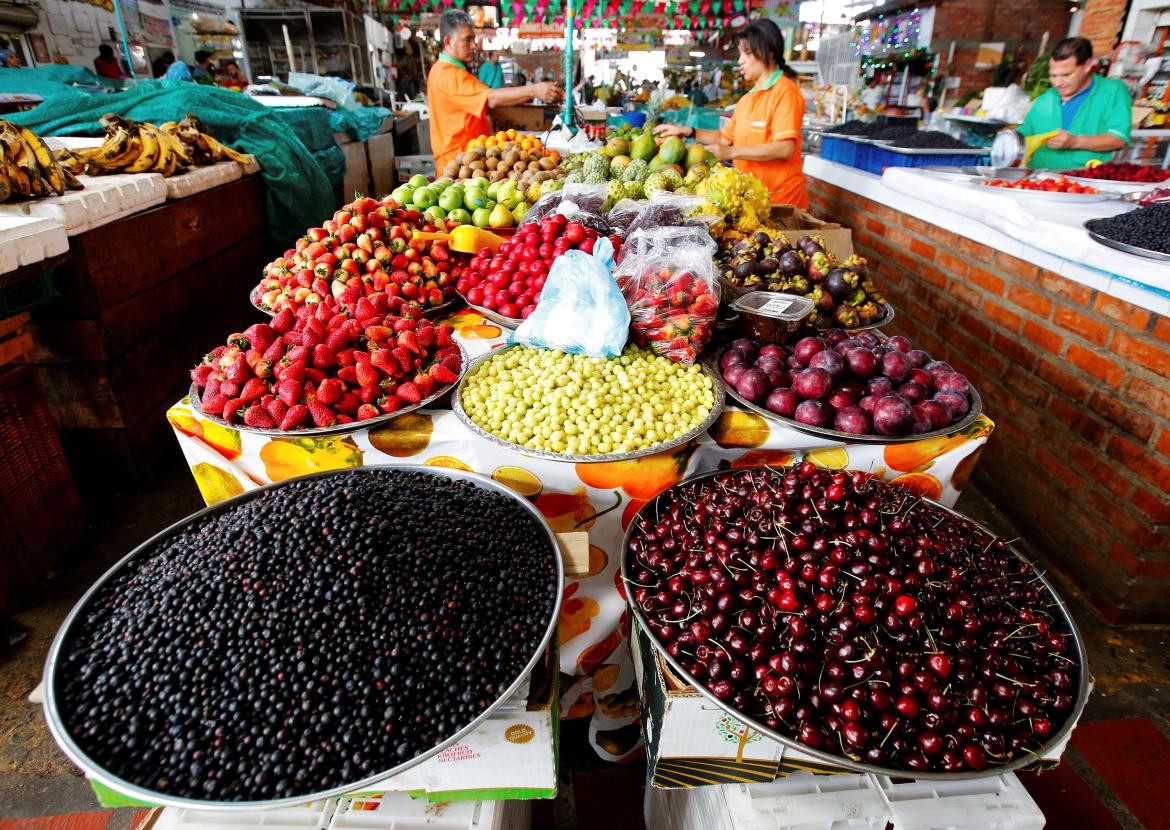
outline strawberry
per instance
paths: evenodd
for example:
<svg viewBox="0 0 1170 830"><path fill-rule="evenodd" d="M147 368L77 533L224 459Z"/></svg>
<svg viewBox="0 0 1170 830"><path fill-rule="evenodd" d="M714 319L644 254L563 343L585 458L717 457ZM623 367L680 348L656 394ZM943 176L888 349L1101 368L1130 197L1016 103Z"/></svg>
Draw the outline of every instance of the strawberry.
<svg viewBox="0 0 1170 830"><path fill-rule="evenodd" d="M331 367L336 364L336 357L334 351L329 347L323 343L315 346L312 351L312 363L314 367L323 369Z"/></svg>
<svg viewBox="0 0 1170 830"><path fill-rule="evenodd" d="M334 405L334 408L337 412L351 415L355 413L362 402L360 398L353 392L345 392Z"/></svg>
<svg viewBox="0 0 1170 830"><path fill-rule="evenodd" d="M370 365L391 375L399 375L403 370L390 349L379 349L371 354L370 359Z"/></svg>
<svg viewBox="0 0 1170 830"><path fill-rule="evenodd" d="M388 307L388 297L384 294L381 293L370 296L369 300L376 313L381 314L386 314Z"/></svg>
<svg viewBox="0 0 1170 830"><path fill-rule="evenodd" d="M322 369L314 368L306 368L304 371L305 382L315 387L317 385L327 378L329 376Z"/></svg>
<svg viewBox="0 0 1170 830"><path fill-rule="evenodd" d="M263 353L273 342L276 338L277 334L269 324L259 323L248 327L243 333L253 348Z"/></svg>
<svg viewBox="0 0 1170 830"><path fill-rule="evenodd" d="M231 381L224 380L220 382L219 392L228 398L232 398L238 396L240 389L240 385Z"/></svg>
<svg viewBox="0 0 1170 830"><path fill-rule="evenodd" d="M430 347L434 345L436 337L435 329L431 326L426 328L421 328L416 331L416 338L421 347Z"/></svg>
<svg viewBox="0 0 1170 830"><path fill-rule="evenodd" d="M434 391L435 382L429 374L423 373L417 373L414 378L414 382L424 397L428 396Z"/></svg>
<svg viewBox="0 0 1170 830"><path fill-rule="evenodd" d="M440 359L441 364L444 366L450 371L457 374L462 368L462 361L460 355L449 355Z"/></svg>
<svg viewBox="0 0 1170 830"><path fill-rule="evenodd" d="M337 417L333 410L319 400L312 400L308 405L309 416L317 427L327 427L332 425L337 422Z"/></svg>
<svg viewBox="0 0 1170 830"><path fill-rule="evenodd" d="M204 364L192 369L190 375L192 380L201 387L205 387L208 383L215 371L213 366Z"/></svg>
<svg viewBox="0 0 1170 830"><path fill-rule="evenodd" d="M459 376L441 363L437 363L432 365L429 370L430 377L438 384L450 384L455 383Z"/></svg>
<svg viewBox="0 0 1170 830"><path fill-rule="evenodd" d="M378 316L378 312L369 299L363 297L356 302L353 315L359 322L370 317Z"/></svg>
<svg viewBox="0 0 1170 830"><path fill-rule="evenodd" d="M268 385L262 380L258 378L252 378L246 381L240 393L240 398L249 403L258 399L268 392Z"/></svg>
<svg viewBox="0 0 1170 830"><path fill-rule="evenodd" d="M370 403L363 403L358 409L355 417L357 421L363 421L378 417L382 414L378 408Z"/></svg>
<svg viewBox="0 0 1170 830"><path fill-rule="evenodd" d="M327 346L335 352L342 350L350 343L352 339L350 331L346 328L338 328L329 332L324 341Z"/></svg>
<svg viewBox="0 0 1170 830"><path fill-rule="evenodd" d="M306 374L306 368L303 361L299 361L286 366L279 376L282 381L287 380L293 380L301 383L305 378Z"/></svg>
<svg viewBox="0 0 1170 830"><path fill-rule="evenodd" d="M302 385L300 381L289 378L282 378L277 388L277 393L280 400L290 407L294 406L300 399L302 392Z"/></svg>
<svg viewBox="0 0 1170 830"><path fill-rule="evenodd" d="M409 372L412 367L413 359L408 351L404 348L400 346L391 350L392 355L399 366L401 372Z"/></svg>
<svg viewBox="0 0 1170 830"><path fill-rule="evenodd" d="M415 383L409 381L398 386L396 391L396 395L408 404L418 404L424 397L419 388Z"/></svg>
<svg viewBox="0 0 1170 830"><path fill-rule="evenodd" d="M389 327L381 325L367 327L364 331L364 335L367 340L375 342L379 344L385 342L393 337L394 331Z"/></svg>
<svg viewBox="0 0 1170 830"><path fill-rule="evenodd" d="M212 375L202 387L201 395L204 396L217 393L219 392L221 381L216 375Z"/></svg>
<svg viewBox="0 0 1170 830"><path fill-rule="evenodd" d="M290 408L288 404L278 398L276 398L263 405L276 424L280 424Z"/></svg>
<svg viewBox="0 0 1170 830"><path fill-rule="evenodd" d="M376 385L380 379L380 375L373 365L366 364L356 365L356 381L359 386L366 387Z"/></svg>
<svg viewBox="0 0 1170 830"><path fill-rule="evenodd" d="M246 361L245 355L241 354L225 369L225 377L229 380L236 383L243 383L251 374L251 370Z"/></svg>
<svg viewBox="0 0 1170 830"><path fill-rule="evenodd" d="M234 423L238 421L240 417L240 411L244 405L244 401L238 398L233 398L225 402L222 415L223 419L229 423Z"/></svg>
<svg viewBox="0 0 1170 830"><path fill-rule="evenodd" d="M276 424L273 419L265 409L257 404L249 407L244 414L244 423L248 426L260 429L270 429L275 428Z"/></svg>
<svg viewBox="0 0 1170 830"><path fill-rule="evenodd" d="M212 415L221 415L228 400L226 396L218 392L202 394L200 401L201 407L204 413Z"/></svg>
<svg viewBox="0 0 1170 830"><path fill-rule="evenodd" d="M409 331L414 331L417 327L417 321L413 319L404 317L397 320L393 325L394 331L399 333Z"/></svg>
<svg viewBox="0 0 1170 830"><path fill-rule="evenodd" d="M309 350L305 347L301 345L295 345L287 351L282 359L288 363L305 362L309 356Z"/></svg>
<svg viewBox="0 0 1170 830"><path fill-rule="evenodd" d="M318 345L324 344L325 339L324 335L311 330L303 331L302 344L307 348L312 349Z"/></svg>
<svg viewBox="0 0 1170 830"><path fill-rule="evenodd" d="M304 332L297 330L290 330L282 335L285 342L293 346L300 346L303 344L304 336Z"/></svg>
<svg viewBox="0 0 1170 830"><path fill-rule="evenodd" d="M241 333L232 333L227 338L227 342L229 346L233 346L241 350L245 350L251 347L250 341Z"/></svg>
<svg viewBox="0 0 1170 830"><path fill-rule="evenodd" d="M274 362L280 359L285 353L287 346L283 339L283 336L279 336L263 351L263 359Z"/></svg>
<svg viewBox="0 0 1170 830"><path fill-rule="evenodd" d="M336 353L337 362L339 366L351 366L356 363L355 350L351 348L346 348Z"/></svg>
<svg viewBox="0 0 1170 830"><path fill-rule="evenodd" d="M376 401L376 405L382 413L389 414L401 408L404 404L403 400L396 395L388 395L380 398Z"/></svg>
<svg viewBox="0 0 1170 830"><path fill-rule="evenodd" d="M331 405L337 402L344 392L344 387L341 381L335 378L322 380L316 388L316 399L325 404Z"/></svg>
<svg viewBox="0 0 1170 830"><path fill-rule="evenodd" d="M349 424L354 423L354 418L347 414L338 414L336 417L336 424Z"/></svg>
<svg viewBox="0 0 1170 830"><path fill-rule="evenodd" d="M362 387L355 392L363 403L371 403L377 399L382 393L382 387L378 384L370 386Z"/></svg>
<svg viewBox="0 0 1170 830"><path fill-rule="evenodd" d="M288 411L280 423L279 428L284 431L296 429L304 425L308 420L310 416L310 411L309 407L303 404L297 404L290 407Z"/></svg>
<svg viewBox="0 0 1170 830"><path fill-rule="evenodd" d="M421 348L414 331L405 330L399 333L397 342L399 347L406 349L415 354L421 354Z"/></svg>

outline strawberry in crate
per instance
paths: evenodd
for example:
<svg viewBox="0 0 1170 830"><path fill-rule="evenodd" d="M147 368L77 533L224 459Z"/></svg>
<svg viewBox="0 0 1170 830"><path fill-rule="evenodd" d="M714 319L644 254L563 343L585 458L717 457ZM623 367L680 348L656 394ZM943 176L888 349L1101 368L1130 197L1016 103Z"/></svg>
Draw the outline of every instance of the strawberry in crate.
<svg viewBox="0 0 1170 830"><path fill-rule="evenodd" d="M383 293L361 298L341 311L326 301L297 313L284 308L269 321L228 336L226 344L214 348L190 374L197 388L196 408L204 414L247 429L288 431L359 424L415 405L457 382L463 369L461 350L453 341L453 329L421 317L421 312L402 297Z"/></svg>
<svg viewBox="0 0 1170 830"><path fill-rule="evenodd" d="M631 329L636 343L676 362L692 364L711 338L719 303L714 286L704 278L687 269L675 271L668 267L650 269L635 280L627 280L625 287L631 318Z"/></svg>
<svg viewBox="0 0 1170 830"><path fill-rule="evenodd" d="M289 250L265 267L263 278L252 292L253 303L274 313L287 308L295 312L303 306L319 304L331 297L344 306L352 306L359 298L384 293L424 309L439 307L454 298L455 286L466 265L467 258L451 252L445 242L414 239L415 230L430 231L443 230L426 222L415 209L404 209L388 197L380 201L361 197L340 209L320 227L310 229Z"/></svg>

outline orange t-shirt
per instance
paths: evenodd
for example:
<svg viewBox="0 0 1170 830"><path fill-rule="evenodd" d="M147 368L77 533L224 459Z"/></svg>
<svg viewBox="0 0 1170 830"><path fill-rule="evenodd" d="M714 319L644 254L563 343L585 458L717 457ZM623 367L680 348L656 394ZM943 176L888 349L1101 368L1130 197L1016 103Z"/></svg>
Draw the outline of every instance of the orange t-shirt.
<svg viewBox="0 0 1170 830"><path fill-rule="evenodd" d="M440 176L447 163L463 150L471 139L488 134L491 126L487 115L488 87L471 74L467 69L441 57L428 72L427 93L430 115L430 134L432 150L436 160L436 171Z"/></svg>
<svg viewBox="0 0 1170 830"><path fill-rule="evenodd" d="M787 76L782 76L767 89L756 88L742 97L735 107L731 120L721 131L722 138L737 147L750 147L766 143L790 139L795 141L795 152L788 159L767 161L735 160L734 166L741 171L755 175L768 187L773 204L790 204L807 209L809 205L802 165L801 150L802 144L801 131L805 102L797 84Z"/></svg>

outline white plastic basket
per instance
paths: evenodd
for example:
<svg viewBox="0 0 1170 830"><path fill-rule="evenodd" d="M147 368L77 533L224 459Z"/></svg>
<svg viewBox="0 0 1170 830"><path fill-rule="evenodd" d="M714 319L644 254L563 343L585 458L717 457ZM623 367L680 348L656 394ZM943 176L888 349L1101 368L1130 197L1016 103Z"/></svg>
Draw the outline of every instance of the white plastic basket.
<svg viewBox="0 0 1170 830"><path fill-rule="evenodd" d="M473 801L430 803L423 799L415 799L404 793L389 792L375 797L341 798L327 830L528 830L530 823L530 804L526 801Z"/></svg>
<svg viewBox="0 0 1170 830"><path fill-rule="evenodd" d="M888 806L890 819L896 830L1042 830L1045 824L1044 815L1015 774L1006 774L997 777L954 781L911 781L896 783L886 776L872 776Z"/></svg>
<svg viewBox="0 0 1170 830"><path fill-rule="evenodd" d="M159 816L151 830L252 830L257 827L266 830L324 830L328 827L337 803L330 800L321 800L303 806L260 811L227 812L223 811L204 811L176 808L164 808L159 810Z"/></svg>

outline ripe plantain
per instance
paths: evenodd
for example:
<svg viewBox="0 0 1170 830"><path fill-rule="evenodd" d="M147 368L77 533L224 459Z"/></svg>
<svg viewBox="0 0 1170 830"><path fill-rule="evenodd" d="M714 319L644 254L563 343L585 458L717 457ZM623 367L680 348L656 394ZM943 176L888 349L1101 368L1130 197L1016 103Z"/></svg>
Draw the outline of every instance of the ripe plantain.
<svg viewBox="0 0 1170 830"><path fill-rule="evenodd" d="M124 168L126 173L141 173L151 170L157 160L161 151L159 144L154 134L139 125L137 137L141 145L141 151L138 157Z"/></svg>
<svg viewBox="0 0 1170 830"><path fill-rule="evenodd" d="M117 170L139 156L140 149L136 144L131 132L124 127L119 125L107 133L105 140L100 147L85 151L81 155L99 170Z"/></svg>
<svg viewBox="0 0 1170 830"><path fill-rule="evenodd" d="M65 178L52 152L44 141L34 133L26 128L20 127L20 134L24 144L30 148L39 167L46 183L59 195L63 194L65 187Z"/></svg>
<svg viewBox="0 0 1170 830"><path fill-rule="evenodd" d="M13 194L13 188L8 178L4 167L0 165L0 203L7 201Z"/></svg>

